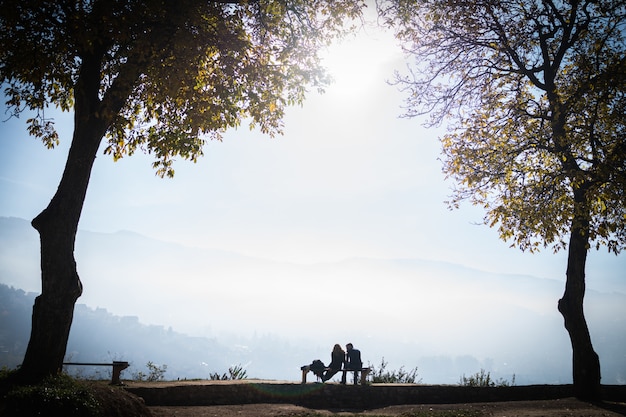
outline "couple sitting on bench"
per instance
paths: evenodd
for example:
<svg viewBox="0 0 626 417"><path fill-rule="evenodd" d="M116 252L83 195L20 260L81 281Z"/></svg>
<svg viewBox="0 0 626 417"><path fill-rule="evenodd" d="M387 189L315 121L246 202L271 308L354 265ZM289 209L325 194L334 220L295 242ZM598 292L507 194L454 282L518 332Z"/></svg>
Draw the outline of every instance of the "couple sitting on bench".
<svg viewBox="0 0 626 417"><path fill-rule="evenodd" d="M325 372L320 376L323 383L328 380L337 373L342 370L342 366L347 370L354 370L354 384L357 384L358 378L358 373L362 367L362 362L360 352L359 350L353 348L353 344L349 343L346 346L346 353L339 344L335 344L332 352L331 353L331 362ZM343 371L341 383L346 385L346 372Z"/></svg>

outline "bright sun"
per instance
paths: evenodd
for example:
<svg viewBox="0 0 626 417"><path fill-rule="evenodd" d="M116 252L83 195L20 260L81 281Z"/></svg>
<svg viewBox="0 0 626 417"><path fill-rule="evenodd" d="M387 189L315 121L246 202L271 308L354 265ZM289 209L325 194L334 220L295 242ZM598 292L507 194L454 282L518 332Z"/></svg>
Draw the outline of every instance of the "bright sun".
<svg viewBox="0 0 626 417"><path fill-rule="evenodd" d="M388 64L396 56L401 53L391 37L385 37L378 33L373 34L362 32L353 38L349 38L341 42L331 45L326 53L322 55L324 65L334 81L327 91L330 94L357 94L368 89L374 83L381 83L390 77L392 73Z"/></svg>

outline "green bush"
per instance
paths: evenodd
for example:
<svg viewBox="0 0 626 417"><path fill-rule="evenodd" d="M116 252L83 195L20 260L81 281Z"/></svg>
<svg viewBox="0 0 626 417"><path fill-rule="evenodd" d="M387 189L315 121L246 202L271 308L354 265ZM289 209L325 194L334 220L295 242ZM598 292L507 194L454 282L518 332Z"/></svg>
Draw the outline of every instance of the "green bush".
<svg viewBox="0 0 626 417"><path fill-rule="evenodd" d="M409 371L405 371L402 365L398 370L388 371L386 369L388 362L384 361L384 356L381 361L380 367L377 368L369 363L368 365L371 369L370 375L372 376L372 383L420 383L421 379L416 381L418 373L418 368L416 367Z"/></svg>
<svg viewBox="0 0 626 417"><path fill-rule="evenodd" d="M482 369L477 373L468 377L463 374L460 380L459 385L463 386L474 387L504 387L508 386L515 385L515 375L513 374L511 382L502 378L498 380L491 380L490 372L486 372L484 369Z"/></svg>
<svg viewBox="0 0 626 417"><path fill-rule="evenodd" d="M35 385L17 385L8 390L3 400L5 407L3 415L8 417L27 416L49 416L94 417L100 415L100 405L86 385L66 375L61 374L53 377L48 377L40 383Z"/></svg>

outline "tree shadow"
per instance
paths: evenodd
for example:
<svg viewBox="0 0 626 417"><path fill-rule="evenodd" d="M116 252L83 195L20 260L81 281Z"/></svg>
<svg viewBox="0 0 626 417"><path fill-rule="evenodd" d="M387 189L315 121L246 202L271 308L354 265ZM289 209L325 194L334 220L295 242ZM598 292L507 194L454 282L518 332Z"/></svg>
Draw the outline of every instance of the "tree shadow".
<svg viewBox="0 0 626 417"><path fill-rule="evenodd" d="M596 407L602 408L608 411L614 412L624 416L626 416L626 403L621 402L607 401L600 401L596 402L591 403Z"/></svg>

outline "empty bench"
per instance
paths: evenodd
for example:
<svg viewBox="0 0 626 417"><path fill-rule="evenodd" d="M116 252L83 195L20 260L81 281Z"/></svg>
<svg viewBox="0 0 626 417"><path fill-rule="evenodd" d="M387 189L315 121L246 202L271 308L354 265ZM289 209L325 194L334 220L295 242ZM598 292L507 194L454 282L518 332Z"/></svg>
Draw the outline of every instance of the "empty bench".
<svg viewBox="0 0 626 417"><path fill-rule="evenodd" d="M111 385L123 385L120 379L121 371L129 367L129 363L125 361L114 361L111 363L90 363L68 362L62 364L65 366L112 366L112 372Z"/></svg>
<svg viewBox="0 0 626 417"><path fill-rule="evenodd" d="M356 371L361 373L360 382L362 385L366 384L367 377L371 370L371 368L363 368L359 369L342 369L338 372L343 372L342 379L345 382L347 372L354 372ZM308 372L311 371L309 364L301 367L302 375L302 384L306 383L307 377ZM324 372L330 370L330 368L324 368Z"/></svg>

